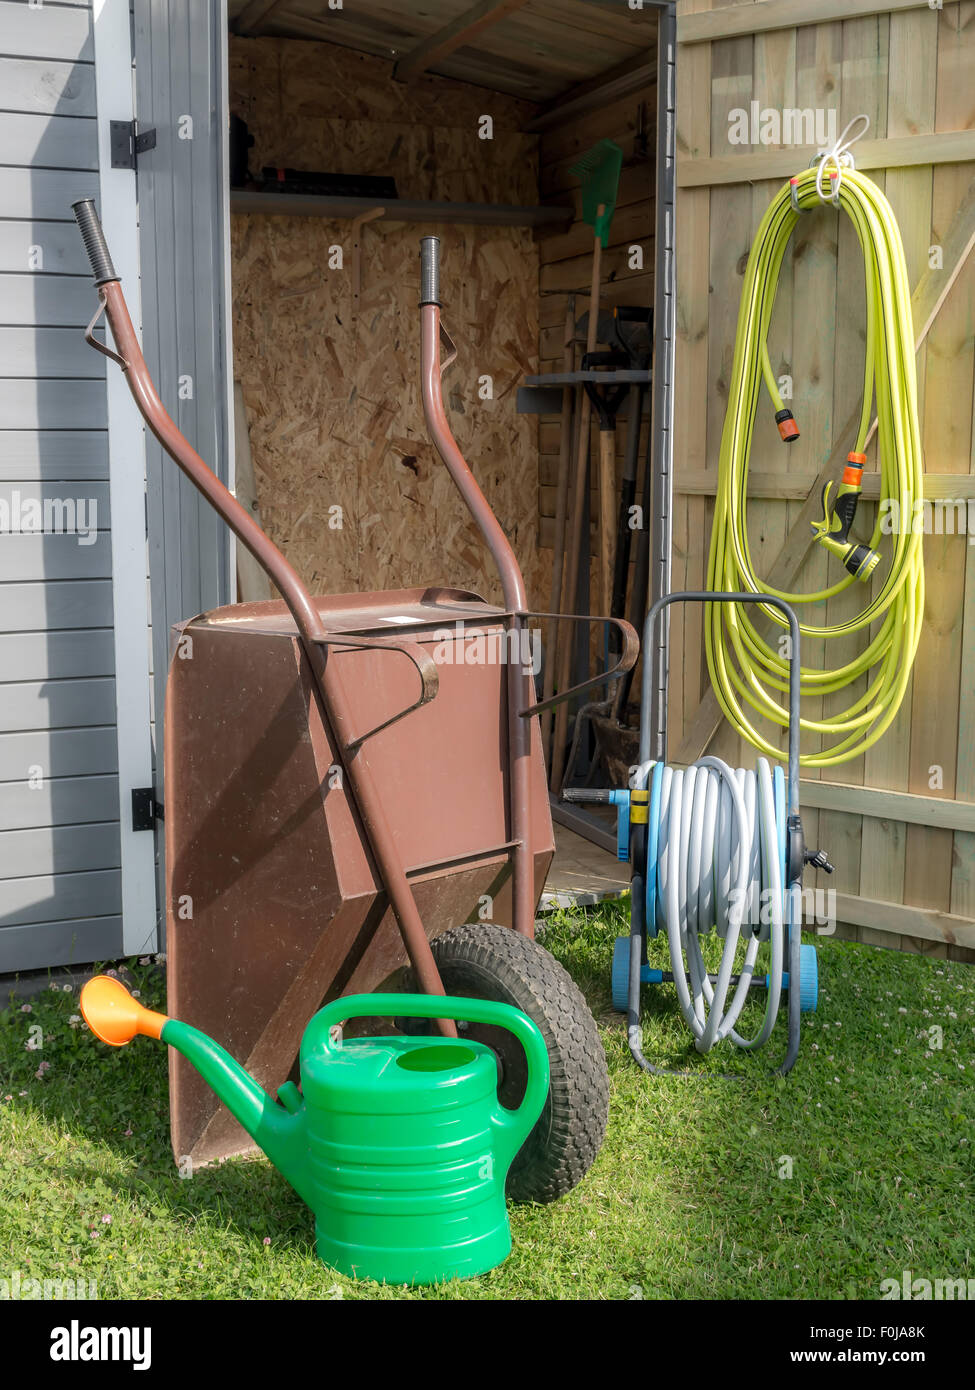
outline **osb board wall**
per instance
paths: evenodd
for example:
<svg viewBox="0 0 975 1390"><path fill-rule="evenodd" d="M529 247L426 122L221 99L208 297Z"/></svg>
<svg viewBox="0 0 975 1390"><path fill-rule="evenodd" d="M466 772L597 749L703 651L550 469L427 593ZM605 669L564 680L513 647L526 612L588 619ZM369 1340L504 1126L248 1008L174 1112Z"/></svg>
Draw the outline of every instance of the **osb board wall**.
<svg viewBox="0 0 975 1390"><path fill-rule="evenodd" d="M728 113L734 108L836 108L839 130L860 111L870 114L872 139L934 135L975 128L975 4L945 4L940 13L925 6L845 20L832 0L809 0L798 26L751 32L756 16L782 6L680 0L677 23L700 11L751 11L742 34L678 47L678 330L676 371L674 585L704 586L713 501L701 479L716 474L742 281L753 232L782 179L745 178L692 188L681 183L689 161L748 159L756 150L728 143ZM958 536L931 536L925 542L927 597L924 632L912 682L896 723L865 757L824 772L804 768L804 780L820 779L819 810L804 810L807 839L828 850L837 872L818 886L838 890L838 912L864 941L961 957L975 945L975 834L969 829L920 822L919 808L882 797L874 815L840 809L864 788L930 797L923 815L937 818L942 802L975 803L975 626L975 551ZM802 220L784 262L769 342L774 372L792 374L802 439L786 453L763 397L751 457L751 470L781 475L784 495L793 476L815 477L860 398L865 313L860 252L846 218L825 210ZM975 369L975 260L970 260L948 297L918 358L926 471L958 475L958 496L968 495L973 467L973 373ZM938 162L869 171L894 205L914 286L927 267L929 245L943 243L975 176L975 162ZM708 685L698 610L672 617L671 748L677 747ZM751 495L750 542L757 574L769 572L802 501ZM710 747L721 756L751 766L756 755L724 726ZM814 546L796 588L819 589L827 578L827 554ZM829 622L864 603L859 589L829 603ZM822 664L822 644L805 643L804 662ZM867 535L875 513L863 503L856 530ZM930 785L929 768L944 768L944 786ZM806 150L797 153L797 168L808 162Z"/></svg>
<svg viewBox="0 0 975 1390"><path fill-rule="evenodd" d="M358 314L353 314L352 225L349 221L233 214L232 221L234 370L243 384L262 522L314 590L335 592L445 582L501 599L490 558L426 435L419 392L418 249L422 234L441 235L444 318L460 354L444 380L448 411L455 436L516 549L533 603L542 598L537 547L537 423L515 412L516 386L537 367L538 255L530 230L371 222L360 232L362 275ZM324 43L230 37L230 110L244 118L257 142L249 157L252 173L267 165L345 173L393 174L403 198L529 204L537 202L537 138L519 133L533 106L461 83L426 77L408 86L391 81L391 63ZM478 139L478 120L487 113L494 119L494 140ZM342 247L344 269L329 270L330 247ZM493 399L479 400L479 377L493 379ZM342 508L342 529L329 528L335 506Z"/></svg>

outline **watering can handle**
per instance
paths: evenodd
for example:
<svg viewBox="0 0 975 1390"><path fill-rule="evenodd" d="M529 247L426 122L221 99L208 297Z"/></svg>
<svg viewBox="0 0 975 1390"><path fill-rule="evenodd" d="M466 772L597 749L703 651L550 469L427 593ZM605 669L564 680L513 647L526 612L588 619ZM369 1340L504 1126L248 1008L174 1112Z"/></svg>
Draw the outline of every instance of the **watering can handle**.
<svg viewBox="0 0 975 1390"><path fill-rule="evenodd" d="M500 1107L496 1122L499 1128L510 1132L513 1143L513 1154L527 1136L541 1113L549 1088L550 1071L547 1047L538 1026L517 1008L499 1002L450 996L377 993L342 997L328 1004L315 1015L309 1024L301 1044L301 1062L308 1056L338 1052L341 1047L331 1040L331 1028L350 1018L367 1016L394 1017L448 1018L498 1026L514 1034L525 1051L528 1068L526 1090L520 1105L513 1111Z"/></svg>

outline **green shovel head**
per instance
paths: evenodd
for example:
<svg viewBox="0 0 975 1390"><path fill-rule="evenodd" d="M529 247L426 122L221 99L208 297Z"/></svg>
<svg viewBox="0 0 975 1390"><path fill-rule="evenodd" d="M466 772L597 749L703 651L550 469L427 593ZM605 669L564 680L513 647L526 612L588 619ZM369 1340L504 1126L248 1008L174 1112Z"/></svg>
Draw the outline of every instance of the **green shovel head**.
<svg viewBox="0 0 975 1390"><path fill-rule="evenodd" d="M610 139L604 139L584 154L569 171L581 180L583 220L592 227L603 247L607 247L609 231L615 208L623 155L622 149ZM600 205L604 210L599 213Z"/></svg>

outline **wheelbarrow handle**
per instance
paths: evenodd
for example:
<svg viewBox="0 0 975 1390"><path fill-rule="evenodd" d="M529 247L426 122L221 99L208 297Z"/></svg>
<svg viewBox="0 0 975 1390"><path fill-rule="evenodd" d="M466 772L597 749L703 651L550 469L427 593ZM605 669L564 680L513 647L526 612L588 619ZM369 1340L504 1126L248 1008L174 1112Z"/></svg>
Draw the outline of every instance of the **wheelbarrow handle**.
<svg viewBox="0 0 975 1390"><path fill-rule="evenodd" d="M597 675L519 711L521 717L528 718L547 710L587 690L619 679L633 669L639 656L640 647L638 634L629 622L622 618L538 612L522 612L518 616L524 619L530 618L573 622L598 623L616 628L622 639L622 651L616 663Z"/></svg>
<svg viewBox="0 0 975 1390"><path fill-rule="evenodd" d="M190 444L166 411L149 373L127 306L119 277L115 271L92 199L84 199L72 205L95 275L99 295L118 353L113 358L119 363L139 411L160 444L257 560L281 593L306 644L314 645L328 637L314 602L297 572L249 513L231 493ZM85 338L103 353L107 349L91 336L94 318Z"/></svg>
<svg viewBox="0 0 975 1390"><path fill-rule="evenodd" d="M443 986L383 803L381 789L366 760L349 753L355 742L352 709L335 667L328 660L326 645L333 636L326 629L317 603L293 566L187 440L168 413L153 382L117 275L109 276L113 268L93 203L84 199L73 208L98 282L98 292L118 353L117 359L136 406L160 445L218 513L275 584L292 616L304 647L327 722L335 733L338 755L347 776L347 787L364 827L366 843L394 913L411 962L422 987L434 993ZM421 698L432 689L432 681L421 672ZM90 343L102 349L92 334L94 319L87 332ZM453 1029L449 1020L441 1020L442 1029Z"/></svg>

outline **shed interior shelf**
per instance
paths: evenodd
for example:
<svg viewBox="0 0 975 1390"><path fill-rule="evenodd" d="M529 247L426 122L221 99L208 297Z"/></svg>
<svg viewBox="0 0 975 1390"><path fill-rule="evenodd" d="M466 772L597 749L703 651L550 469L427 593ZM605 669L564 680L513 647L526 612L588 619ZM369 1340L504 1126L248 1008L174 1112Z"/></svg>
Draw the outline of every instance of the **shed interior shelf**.
<svg viewBox="0 0 975 1390"><path fill-rule="evenodd" d="M230 207L235 212L271 215L310 216L353 220L382 209L385 221L512 226L524 226L539 229L560 229L569 225L573 217L572 207L519 206L472 203L392 199L387 202L370 198L265 192L230 189Z"/></svg>

